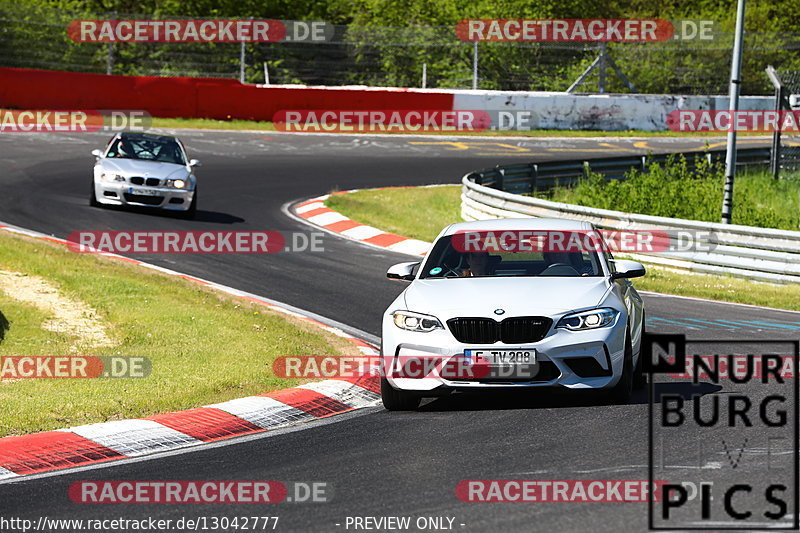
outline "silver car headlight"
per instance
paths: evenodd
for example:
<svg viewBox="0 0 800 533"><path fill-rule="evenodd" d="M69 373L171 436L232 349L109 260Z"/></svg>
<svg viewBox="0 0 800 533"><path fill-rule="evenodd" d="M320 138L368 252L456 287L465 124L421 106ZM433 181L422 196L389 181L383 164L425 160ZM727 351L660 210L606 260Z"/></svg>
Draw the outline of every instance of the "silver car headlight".
<svg viewBox="0 0 800 533"><path fill-rule="evenodd" d="M394 323L397 327L408 331L423 332L429 332L438 329L444 329L441 323L436 317L415 312L399 310L392 313Z"/></svg>
<svg viewBox="0 0 800 533"><path fill-rule="evenodd" d="M106 173L102 173L100 176L101 180L106 181L111 181L124 182L125 180L124 176L117 174Z"/></svg>
<svg viewBox="0 0 800 533"><path fill-rule="evenodd" d="M602 328L613 323L618 313L616 310L609 308L600 308L566 315L560 319L556 327L573 331Z"/></svg>
<svg viewBox="0 0 800 533"><path fill-rule="evenodd" d="M166 182L166 186L175 188L182 189L186 188L188 184L188 180L180 179L168 179Z"/></svg>

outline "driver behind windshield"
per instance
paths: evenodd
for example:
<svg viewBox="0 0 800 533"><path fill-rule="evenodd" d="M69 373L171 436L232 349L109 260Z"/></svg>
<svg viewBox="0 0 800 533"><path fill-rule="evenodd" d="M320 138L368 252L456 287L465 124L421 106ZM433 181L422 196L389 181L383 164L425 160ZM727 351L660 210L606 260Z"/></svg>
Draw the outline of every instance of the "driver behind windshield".
<svg viewBox="0 0 800 533"><path fill-rule="evenodd" d="M583 258L582 254L578 252L562 252L564 251L554 252L550 251L548 252L543 252L542 256L547 266L545 270L550 269L556 269L561 266L574 269L576 273L584 276L588 275L591 270L591 265L587 265Z"/></svg>
<svg viewBox="0 0 800 533"><path fill-rule="evenodd" d="M114 147L110 150L108 155L109 157L130 158L135 156L135 152L133 148L127 140L123 139L118 139Z"/></svg>
<svg viewBox="0 0 800 533"><path fill-rule="evenodd" d="M465 277L491 275L491 257L488 252L470 252L465 254L465 258L467 263L467 268L462 270L462 276Z"/></svg>

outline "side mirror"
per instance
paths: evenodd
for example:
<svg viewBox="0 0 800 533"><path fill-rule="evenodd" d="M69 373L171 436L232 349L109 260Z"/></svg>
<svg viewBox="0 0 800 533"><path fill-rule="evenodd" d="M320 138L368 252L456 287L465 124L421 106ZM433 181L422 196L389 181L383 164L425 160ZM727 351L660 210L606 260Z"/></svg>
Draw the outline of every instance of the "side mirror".
<svg viewBox="0 0 800 533"><path fill-rule="evenodd" d="M201 166L201 162L199 160L195 159L191 159L188 165L191 167L197 167Z"/></svg>
<svg viewBox="0 0 800 533"><path fill-rule="evenodd" d="M405 262L403 263L395 264L387 270L387 278L399 281L411 281L415 278L413 271L420 263L418 262Z"/></svg>
<svg viewBox="0 0 800 533"><path fill-rule="evenodd" d="M617 271L611 275L611 279L632 278L644 276L646 272L645 267L639 262L628 260L614 260L614 265Z"/></svg>
<svg viewBox="0 0 800 533"><path fill-rule="evenodd" d="M103 151L98 149L93 149L95 150L92 150L91 154L96 157L99 158L103 157Z"/></svg>

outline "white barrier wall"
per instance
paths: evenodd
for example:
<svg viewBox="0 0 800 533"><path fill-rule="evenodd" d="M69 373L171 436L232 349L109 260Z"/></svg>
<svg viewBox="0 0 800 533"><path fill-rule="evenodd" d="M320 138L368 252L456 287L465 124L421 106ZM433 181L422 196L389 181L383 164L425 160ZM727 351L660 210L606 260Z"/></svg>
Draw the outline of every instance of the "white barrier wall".
<svg viewBox="0 0 800 533"><path fill-rule="evenodd" d="M548 92L462 91L454 91L453 109L458 110L481 110L489 112L492 119L492 129L528 130L534 129L593 130L620 131L629 130L662 131L667 130L667 115L672 111L680 109L721 110L728 109L728 96L692 96L613 94L582 95ZM774 110L774 98L770 96L742 96L740 100L740 110Z"/></svg>

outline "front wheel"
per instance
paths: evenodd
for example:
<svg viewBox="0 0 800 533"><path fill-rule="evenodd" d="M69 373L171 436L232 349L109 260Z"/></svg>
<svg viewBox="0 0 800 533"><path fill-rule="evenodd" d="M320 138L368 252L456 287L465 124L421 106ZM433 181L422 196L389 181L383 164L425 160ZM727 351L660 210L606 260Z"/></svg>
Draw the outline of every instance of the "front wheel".
<svg viewBox="0 0 800 533"><path fill-rule="evenodd" d="M634 377L633 352L630 338L630 334L626 331L626 336L624 352L623 372L617 384L610 390L609 397L613 402L623 404L628 402L633 392L634 382Z"/></svg>
<svg viewBox="0 0 800 533"><path fill-rule="evenodd" d="M100 203L97 201L94 181L92 181L91 186L90 192L89 203L91 207L99 207Z"/></svg>
<svg viewBox="0 0 800 533"><path fill-rule="evenodd" d="M386 378L381 378L381 394L382 402L385 408L390 411L411 411L418 408L421 400L420 396L411 392L395 389Z"/></svg>
<svg viewBox="0 0 800 533"><path fill-rule="evenodd" d="M181 217L187 219L194 219L196 215L197 209L197 198L198 196L197 189L195 189L192 201L188 209L180 214Z"/></svg>
<svg viewBox="0 0 800 533"><path fill-rule="evenodd" d="M647 376L645 376L643 369L643 363L642 359L641 346L643 342L645 325L645 317L643 313L642 320L642 329L639 353L637 362L634 368L633 377L633 388L636 390L640 390L644 388L647 383Z"/></svg>

